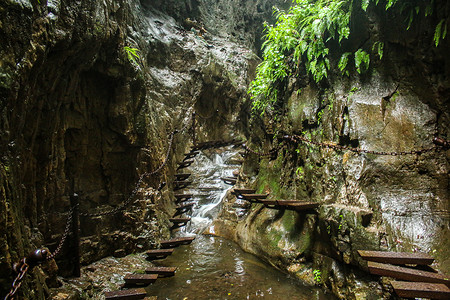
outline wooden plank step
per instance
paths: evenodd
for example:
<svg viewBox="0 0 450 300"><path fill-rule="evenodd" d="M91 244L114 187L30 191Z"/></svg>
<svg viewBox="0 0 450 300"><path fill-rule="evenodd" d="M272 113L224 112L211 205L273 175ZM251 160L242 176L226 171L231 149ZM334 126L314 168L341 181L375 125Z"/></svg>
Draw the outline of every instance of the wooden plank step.
<svg viewBox="0 0 450 300"><path fill-rule="evenodd" d="M174 196L177 200L188 199L192 198L193 196L193 194L174 194Z"/></svg>
<svg viewBox="0 0 450 300"><path fill-rule="evenodd" d="M173 184L175 185L182 186L192 184L192 181L174 181Z"/></svg>
<svg viewBox="0 0 450 300"><path fill-rule="evenodd" d="M192 219L188 217L186 218L170 218L169 221L176 224L185 223L189 222Z"/></svg>
<svg viewBox="0 0 450 300"><path fill-rule="evenodd" d="M250 200L257 199L257 200L266 199L269 194L241 194L242 198L246 200Z"/></svg>
<svg viewBox="0 0 450 300"><path fill-rule="evenodd" d="M237 180L237 178L223 177L220 179L225 182L224 183L232 185L236 184Z"/></svg>
<svg viewBox="0 0 450 300"><path fill-rule="evenodd" d="M164 258L172 254L174 250L175 249L155 249L151 250L148 250L146 253L148 258Z"/></svg>
<svg viewBox="0 0 450 300"><path fill-rule="evenodd" d="M194 158L196 156L201 152L198 151L192 151L188 153L183 154L185 155L185 159L184 157L185 160L188 159Z"/></svg>
<svg viewBox="0 0 450 300"><path fill-rule="evenodd" d="M450 299L450 288L443 284L433 283L415 282L393 281L392 280L391 284L394 290L399 297L406 298L418 298L441 299Z"/></svg>
<svg viewBox="0 0 450 300"><path fill-rule="evenodd" d="M191 243L196 238L194 237L179 237L181 238L176 238L168 240L161 241L161 248L166 248L164 249L176 247L182 245L187 245Z"/></svg>
<svg viewBox="0 0 450 300"><path fill-rule="evenodd" d="M153 267L145 269L147 270L144 271L149 274L157 274L159 278L160 277L169 277L174 276L177 269L176 267Z"/></svg>
<svg viewBox="0 0 450 300"><path fill-rule="evenodd" d="M105 293L105 299L107 300L111 299L112 300L120 299L129 300L134 300L143 299L146 297L147 293L145 289L143 288L138 288L136 289L132 289L116 291L108 292Z"/></svg>
<svg viewBox="0 0 450 300"><path fill-rule="evenodd" d="M195 160L188 160L184 161L180 163L179 164L178 169L186 168L187 167L191 165L194 161Z"/></svg>
<svg viewBox="0 0 450 300"><path fill-rule="evenodd" d="M255 189L251 189L241 188L243 189L238 188L234 188L232 192L236 195L248 194L252 194L255 193L256 190Z"/></svg>
<svg viewBox="0 0 450 300"><path fill-rule="evenodd" d="M191 174L190 173L187 173L183 174L175 174L175 177L177 181L185 180L191 176Z"/></svg>
<svg viewBox="0 0 450 300"><path fill-rule="evenodd" d="M182 189L188 187L191 183L192 185L192 181L175 181L173 182L174 186L174 190L177 190Z"/></svg>
<svg viewBox="0 0 450 300"><path fill-rule="evenodd" d="M302 202L300 203L296 203L286 204L287 209L292 209L296 211L301 211L313 209L318 208L320 204L315 202Z"/></svg>
<svg viewBox="0 0 450 300"><path fill-rule="evenodd" d="M127 274L124 278L125 284L126 286L143 285L148 285L155 282L157 280L158 276L157 274Z"/></svg>
<svg viewBox="0 0 450 300"><path fill-rule="evenodd" d="M195 203L187 203L176 207L176 211L173 217L175 217L187 212L190 211Z"/></svg>
<svg viewBox="0 0 450 300"><path fill-rule="evenodd" d="M398 264L402 265L406 264L427 265L432 264L434 260L431 256L426 253L418 253L398 252L374 251L358 250L359 255L365 260L383 263L392 264Z"/></svg>
<svg viewBox="0 0 450 300"><path fill-rule="evenodd" d="M319 207L319 203L313 202L309 202L294 200L261 200L259 201L265 205L265 206L269 208L282 209L290 209L298 211L306 210L315 208Z"/></svg>
<svg viewBox="0 0 450 300"><path fill-rule="evenodd" d="M189 202L190 203L185 203L180 205L176 207L176 210L180 210L188 208L192 208L192 205L193 207L195 203Z"/></svg>
<svg viewBox="0 0 450 300"><path fill-rule="evenodd" d="M418 282L439 283L450 285L450 279L442 274L419 270L403 267L375 262L369 261L368 266L370 273L375 275L386 276L402 280Z"/></svg>

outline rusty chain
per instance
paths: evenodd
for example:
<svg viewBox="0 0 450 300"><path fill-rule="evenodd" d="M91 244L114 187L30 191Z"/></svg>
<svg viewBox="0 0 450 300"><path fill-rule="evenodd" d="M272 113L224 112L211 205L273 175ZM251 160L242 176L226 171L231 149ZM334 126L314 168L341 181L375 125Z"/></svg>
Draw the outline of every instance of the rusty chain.
<svg viewBox="0 0 450 300"><path fill-rule="evenodd" d="M438 151L442 149L450 149L450 142L441 138L435 137L433 140L434 146L418 150L404 151L391 151L393 152L380 151L368 150L355 147L341 145L323 142L319 142L308 139L302 136L296 135L285 135L282 139L296 143L303 142L307 144L313 145L324 148L328 148L337 151L349 151L360 154L362 153L385 156L396 156L415 155L419 155L430 152L434 151ZM258 152L250 148L245 144L243 144L244 149L249 152L258 156L270 156L277 152L282 146L278 146L266 152Z"/></svg>
<svg viewBox="0 0 450 300"><path fill-rule="evenodd" d="M4 300L7 300L14 299L14 297L20 287L22 283L22 281L30 267L27 263L25 257L21 262L21 266L15 279L12 284L12 287L9 293L5 296Z"/></svg>
<svg viewBox="0 0 450 300"><path fill-rule="evenodd" d="M316 146L328 148L337 151L350 151L356 153L363 153L377 155L391 156L418 155L438 150L442 148L436 145L435 146L418 150L405 151L393 152L377 151L369 150L348 146L346 146L322 142L313 141L304 137L297 135L285 135L283 138L290 141L294 143L302 142Z"/></svg>
<svg viewBox="0 0 450 300"><path fill-rule="evenodd" d="M65 230L61 239L53 253L49 253L49 251L44 249L38 249L31 253L14 266L14 268L17 272L17 276L13 282L10 292L5 296L4 300L12 300L21 286L24 278L29 269L40 263L53 259L60 253L65 242L70 232L73 215L74 210L79 207L79 203L71 208L68 213ZM126 207L133 200L141 185L145 177L154 175L160 172L167 164L173 144L175 134L185 131L191 123L191 118L194 118L191 126L195 129L195 113L188 112L191 114L190 119L186 122L184 127L179 130L175 129L170 135L168 148L163 161L160 166L153 171L144 173L140 176L138 182L127 200L117 207L111 210L99 213L79 213L80 216L91 217L108 215L116 213ZM165 181L159 185L158 190L161 190L165 185Z"/></svg>
<svg viewBox="0 0 450 300"><path fill-rule="evenodd" d="M174 140L175 134L183 132L188 128L191 123L191 118L195 118L195 114L188 113L192 115L191 116L188 121L186 121L184 126L180 130L174 129L170 135L168 147L163 161L159 167L152 172L148 172L141 174L137 183L135 187L127 199L127 200L117 207L107 211L96 213L79 213L80 216L87 217L94 217L110 215L114 214L122 210L132 202L133 202L135 196L140 188L144 178L154 175L158 173L167 165L172 148Z"/></svg>
<svg viewBox="0 0 450 300"><path fill-rule="evenodd" d="M52 259L56 257L60 252L70 232L73 215L74 210L80 205L76 205L70 209L66 223L66 226L62 237L56 249L51 254L46 256L46 259L47 261Z"/></svg>

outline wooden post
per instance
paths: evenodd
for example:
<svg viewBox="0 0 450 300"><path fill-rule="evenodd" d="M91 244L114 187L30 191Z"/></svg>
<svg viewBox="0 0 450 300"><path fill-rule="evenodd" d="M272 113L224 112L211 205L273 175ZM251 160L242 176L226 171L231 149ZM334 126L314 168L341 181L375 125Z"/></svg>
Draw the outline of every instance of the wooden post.
<svg viewBox="0 0 450 300"><path fill-rule="evenodd" d="M79 198L78 194L74 193L74 194L70 196L70 201L73 208L72 224L73 242L73 255L72 260L74 268L73 271L73 276L77 277L81 277L80 264L80 247L79 224Z"/></svg>

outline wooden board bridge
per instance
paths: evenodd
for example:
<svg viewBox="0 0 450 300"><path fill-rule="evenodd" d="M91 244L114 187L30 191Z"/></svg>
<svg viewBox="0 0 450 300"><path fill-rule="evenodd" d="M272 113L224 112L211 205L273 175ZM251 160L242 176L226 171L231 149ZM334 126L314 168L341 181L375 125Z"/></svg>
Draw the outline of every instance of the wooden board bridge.
<svg viewBox="0 0 450 300"><path fill-rule="evenodd" d="M434 259L429 255L425 253L392 252L378 251L374 251L358 250L359 255L364 259L368 261L368 268L370 273L376 275L390 277L396 279L390 283L399 297L410 298L449 299L450 299L450 278L437 272L429 266L433 263ZM419 266L426 266L427 270L423 270L416 268Z"/></svg>

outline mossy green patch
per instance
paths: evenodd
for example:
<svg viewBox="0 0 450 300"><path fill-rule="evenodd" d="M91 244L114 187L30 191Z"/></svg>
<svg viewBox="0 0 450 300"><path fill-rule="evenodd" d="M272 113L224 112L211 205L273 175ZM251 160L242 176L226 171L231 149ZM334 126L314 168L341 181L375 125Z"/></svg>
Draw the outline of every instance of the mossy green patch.
<svg viewBox="0 0 450 300"><path fill-rule="evenodd" d="M258 179L257 190L258 193L264 193L269 192L273 198L278 198L283 199L287 194L281 183L282 178L280 175L282 172L284 157L281 151L275 161L269 161L269 159L265 159L261 160L260 167L260 171L258 175Z"/></svg>

